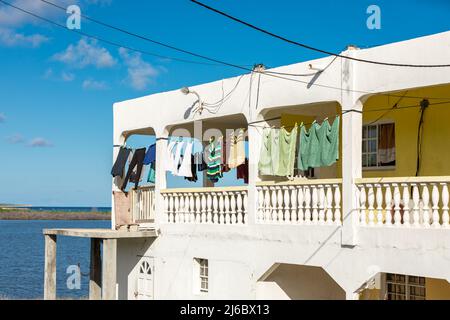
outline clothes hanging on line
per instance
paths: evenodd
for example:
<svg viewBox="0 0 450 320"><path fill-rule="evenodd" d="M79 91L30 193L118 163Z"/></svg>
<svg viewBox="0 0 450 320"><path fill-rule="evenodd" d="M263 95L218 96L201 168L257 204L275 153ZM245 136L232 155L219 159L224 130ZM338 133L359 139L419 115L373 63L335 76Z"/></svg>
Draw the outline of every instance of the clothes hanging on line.
<svg viewBox="0 0 450 320"><path fill-rule="evenodd" d="M184 177L188 178L192 177L192 168L191 170L192 156L193 142L187 142L186 145L182 159L180 159L179 166L177 171L175 175ZM177 147L177 151L178 153L178 149Z"/></svg>
<svg viewBox="0 0 450 320"><path fill-rule="evenodd" d="M115 177L119 176L122 177L123 175L127 160L131 150L128 148L124 147L120 147L119 152L113 165L111 172L112 176Z"/></svg>
<svg viewBox="0 0 450 320"><path fill-rule="evenodd" d="M311 168L323 167L333 165L339 158L339 117L338 115L331 126L329 122L326 118L320 126L315 120L308 131L302 124L300 127L300 136L298 148L297 167L300 170L305 171Z"/></svg>
<svg viewBox="0 0 450 320"><path fill-rule="evenodd" d="M228 151L226 162L228 167L231 169L237 168L237 167L245 162L245 137L243 129L238 129L238 133L236 136L233 131L229 137L228 143L228 147L229 153Z"/></svg>
<svg viewBox="0 0 450 320"><path fill-rule="evenodd" d="M191 174L189 177L185 177L185 179L191 182L195 182L198 180L197 173L197 165L195 161L195 155L193 154L191 154Z"/></svg>
<svg viewBox="0 0 450 320"><path fill-rule="evenodd" d="M205 157L203 152L196 152L194 158L196 159L194 160L197 167L197 171L203 171L207 170L207 164L205 160Z"/></svg>
<svg viewBox="0 0 450 320"><path fill-rule="evenodd" d="M244 181L244 183L248 183L249 171L249 167L248 158L245 158L244 163L238 166L236 170L237 174L237 179L243 179Z"/></svg>
<svg viewBox="0 0 450 320"><path fill-rule="evenodd" d="M284 176L293 176L294 172L295 158L295 150L297 143L297 128L296 126L289 132L284 128L266 128L263 130L262 143L260 154L260 159L258 164L258 168L261 175Z"/></svg>
<svg viewBox="0 0 450 320"><path fill-rule="evenodd" d="M222 176L221 166L222 164L222 150L221 139L216 140L212 138L208 147L208 152L207 171L207 177L211 182L216 183Z"/></svg>
<svg viewBox="0 0 450 320"><path fill-rule="evenodd" d="M144 165L148 165L156 160L156 144L153 144L149 146L145 155L144 162L143 160Z"/></svg>
<svg viewBox="0 0 450 320"><path fill-rule="evenodd" d="M135 188L137 188L138 187L139 181L142 171L143 166L143 162L145 155L146 150L145 148L141 148L134 151L126 176L122 184L121 189L123 191L124 191L127 185L133 171L135 167L136 168L136 172L135 176L139 177L139 178L135 179L134 178Z"/></svg>
<svg viewBox="0 0 450 320"><path fill-rule="evenodd" d="M147 182L155 184L156 173L155 166L155 161L154 161L150 163L149 168L147 180Z"/></svg>

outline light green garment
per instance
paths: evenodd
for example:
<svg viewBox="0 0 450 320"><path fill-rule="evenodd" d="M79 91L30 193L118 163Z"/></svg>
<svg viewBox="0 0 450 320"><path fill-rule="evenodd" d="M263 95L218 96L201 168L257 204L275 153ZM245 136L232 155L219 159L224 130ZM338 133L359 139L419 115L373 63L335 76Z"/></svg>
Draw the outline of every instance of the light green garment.
<svg viewBox="0 0 450 320"><path fill-rule="evenodd" d="M148 176L146 181L154 184L155 182L155 177L156 173L155 168L155 162L151 162L149 168Z"/></svg>
<svg viewBox="0 0 450 320"><path fill-rule="evenodd" d="M294 129L289 133L284 127L279 130L279 158L277 171L274 171L274 175L281 176L294 176L295 153L297 142L297 126L294 126Z"/></svg>
<svg viewBox="0 0 450 320"><path fill-rule="evenodd" d="M327 119L320 125L314 121L309 131L308 132L304 126L301 126L298 154L297 166L299 170L305 171L309 168L313 168L329 166L336 162L339 156L338 154L339 150L339 117L337 117L331 127Z"/></svg>
<svg viewBox="0 0 450 320"><path fill-rule="evenodd" d="M269 128L265 128L263 129L262 138L262 142L259 161L258 166L259 171L261 175L272 175L273 173L272 167L271 152L271 129Z"/></svg>
<svg viewBox="0 0 450 320"><path fill-rule="evenodd" d="M322 151L321 160L322 166L329 166L335 163L338 158L339 160L339 121L341 120L337 116L332 125L328 124L330 123L326 119L322 125L323 129L323 133L320 134L319 139Z"/></svg>
<svg viewBox="0 0 450 320"><path fill-rule="evenodd" d="M271 128L271 133L271 148L270 146L271 152L272 174L270 175L278 175L279 170L280 166L280 129Z"/></svg>

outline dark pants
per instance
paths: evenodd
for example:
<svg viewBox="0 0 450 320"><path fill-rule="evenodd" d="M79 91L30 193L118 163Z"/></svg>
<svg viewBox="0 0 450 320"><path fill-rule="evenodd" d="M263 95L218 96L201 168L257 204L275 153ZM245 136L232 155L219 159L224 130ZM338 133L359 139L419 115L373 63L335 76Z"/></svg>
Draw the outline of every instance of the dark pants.
<svg viewBox="0 0 450 320"><path fill-rule="evenodd" d="M124 170L129 154L131 150L127 148L121 146L117 157L112 168L111 173L113 177L120 176L122 177L123 175Z"/></svg>
<svg viewBox="0 0 450 320"><path fill-rule="evenodd" d="M122 185L121 190L123 191L126 187L130 178L134 168L137 166L136 174L136 178L134 180L135 184L135 188L137 188L139 183L139 178L140 178L143 166L143 161L145 156L146 150L145 148L140 148L142 149L137 149L134 153L125 178Z"/></svg>

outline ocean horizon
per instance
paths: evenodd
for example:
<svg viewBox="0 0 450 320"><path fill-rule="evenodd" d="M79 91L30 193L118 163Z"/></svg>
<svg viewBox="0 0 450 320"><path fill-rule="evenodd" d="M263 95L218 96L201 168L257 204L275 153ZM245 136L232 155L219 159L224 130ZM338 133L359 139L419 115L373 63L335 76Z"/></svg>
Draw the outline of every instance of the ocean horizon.
<svg viewBox="0 0 450 320"><path fill-rule="evenodd" d="M24 209L32 211L53 212L111 212L111 207L101 207L81 206L15 206L14 209Z"/></svg>

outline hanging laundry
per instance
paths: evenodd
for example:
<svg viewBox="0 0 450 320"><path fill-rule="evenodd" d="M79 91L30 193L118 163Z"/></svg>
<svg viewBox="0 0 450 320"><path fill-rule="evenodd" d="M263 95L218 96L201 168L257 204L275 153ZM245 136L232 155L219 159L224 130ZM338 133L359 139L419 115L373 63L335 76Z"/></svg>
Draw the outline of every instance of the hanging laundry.
<svg viewBox="0 0 450 320"><path fill-rule="evenodd" d="M216 142L214 138L210 138L210 143L208 147L208 151L207 174L207 178L211 181L215 183L222 177L221 166L222 152L222 148L219 138Z"/></svg>
<svg viewBox="0 0 450 320"><path fill-rule="evenodd" d="M120 149L113 166L111 172L112 176L114 177L118 176L122 177L124 172L125 166L130 153L130 148L120 147Z"/></svg>
<svg viewBox="0 0 450 320"><path fill-rule="evenodd" d="M379 125L379 130L378 153L378 159L380 165L395 165L395 160L396 156L395 149L395 128L393 122L388 124L383 124Z"/></svg>
<svg viewBox="0 0 450 320"><path fill-rule="evenodd" d="M230 144L229 149L229 153L227 161L228 167L231 169L236 168L245 162L245 138L243 129L238 129L238 134L236 137L232 131L229 141Z"/></svg>
<svg viewBox="0 0 450 320"><path fill-rule="evenodd" d="M180 158L180 164L177 171L175 175L189 178L192 177L191 163L193 144L193 142L188 142L190 143L186 143L186 147L181 160ZM177 151L178 153L178 149L177 147Z"/></svg>
<svg viewBox="0 0 450 320"><path fill-rule="evenodd" d="M197 173L197 165L195 161L195 155L193 154L191 154L191 176L189 177L185 177L185 179L191 182L196 182L198 180Z"/></svg>
<svg viewBox="0 0 450 320"><path fill-rule="evenodd" d="M331 127L327 118L320 126L315 120L308 132L305 127L306 126L301 125L298 152L297 166L299 170L305 171L310 168L314 168L333 165L339 157L339 117L336 118Z"/></svg>
<svg viewBox="0 0 450 320"><path fill-rule="evenodd" d="M258 164L258 169L261 175L273 175L272 163L271 152L272 154L271 148L272 144L271 143L271 136L272 132L271 128L264 128L262 134L262 143L261 145L260 156Z"/></svg>
<svg viewBox="0 0 450 320"><path fill-rule="evenodd" d="M167 147L166 152L166 156L165 167L166 171L168 171L172 172L176 169L175 160L175 152L177 144L176 141L170 141Z"/></svg>
<svg viewBox="0 0 450 320"><path fill-rule="evenodd" d="M145 155L144 162L143 160L144 165L148 165L152 162L156 160L156 144L153 144L149 146Z"/></svg>
<svg viewBox="0 0 450 320"><path fill-rule="evenodd" d="M244 163L238 166L236 171L237 173L237 179L244 179L244 183L248 183L249 169L249 167L248 158L245 158Z"/></svg>
<svg viewBox="0 0 450 320"><path fill-rule="evenodd" d="M203 171L207 170L207 164L205 160L204 152L197 152L194 157L195 159L195 163L197 166L197 171Z"/></svg>
<svg viewBox="0 0 450 320"><path fill-rule="evenodd" d="M277 176L294 176L295 153L297 142L297 125L295 125L293 129L289 132L284 128L279 129L279 140L278 165L276 169L273 174Z"/></svg>
<svg viewBox="0 0 450 320"><path fill-rule="evenodd" d="M156 172L155 165L155 161L154 161L150 163L149 168L147 180L147 182L155 184Z"/></svg>
<svg viewBox="0 0 450 320"><path fill-rule="evenodd" d="M123 191L126 187L130 178L134 168L136 167L136 174L135 176L139 177L135 182L135 188L137 188L139 183L139 179L141 175L143 164L143 160L145 156L146 149L144 148L140 148L142 149L137 149L133 154L130 165L129 165L127 173L122 185L121 190Z"/></svg>

